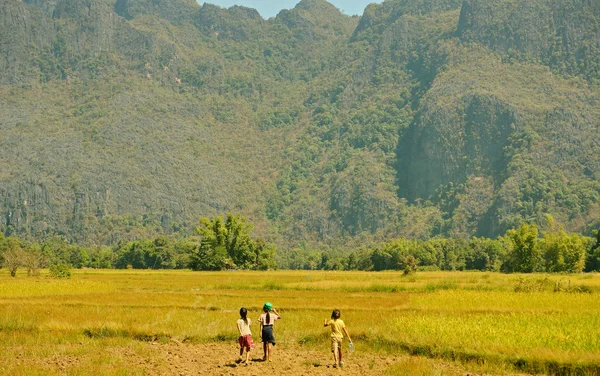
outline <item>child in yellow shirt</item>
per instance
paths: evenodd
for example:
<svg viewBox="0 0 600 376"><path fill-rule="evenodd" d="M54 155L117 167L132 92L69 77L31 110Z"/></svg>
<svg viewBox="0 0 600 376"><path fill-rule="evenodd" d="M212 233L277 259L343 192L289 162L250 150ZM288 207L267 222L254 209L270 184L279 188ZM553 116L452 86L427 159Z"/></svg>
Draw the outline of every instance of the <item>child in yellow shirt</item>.
<svg viewBox="0 0 600 376"><path fill-rule="evenodd" d="M335 362L333 366L334 368L338 366L341 367L343 366L342 355L342 341L345 334L348 338L350 344L352 344L352 341L343 321L340 319L341 315L341 311L336 309L332 311L331 320L325 320L324 325L325 327L330 326L331 328L331 348Z"/></svg>

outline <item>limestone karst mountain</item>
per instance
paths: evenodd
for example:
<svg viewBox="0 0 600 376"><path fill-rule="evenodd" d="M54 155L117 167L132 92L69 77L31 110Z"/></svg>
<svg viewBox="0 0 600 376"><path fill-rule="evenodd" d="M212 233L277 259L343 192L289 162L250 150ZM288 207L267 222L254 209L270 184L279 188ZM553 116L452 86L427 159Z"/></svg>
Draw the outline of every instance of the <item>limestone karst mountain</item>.
<svg viewBox="0 0 600 376"><path fill-rule="evenodd" d="M403 236L425 239L440 234L460 237L497 235L524 221L541 222L548 212L572 230L588 232L600 223L600 143L597 138L600 121L600 16L598 3L587 0L418 0L390 0L369 6L362 17L348 17L324 0L303 0L295 7L265 21L254 9L237 6L227 9L186 0L3 0L0 4L0 226L6 234L35 237L57 234L85 243L110 243L147 234L191 232L200 217L238 211L250 217L260 235L286 246L313 244L358 246L369 240Z"/></svg>

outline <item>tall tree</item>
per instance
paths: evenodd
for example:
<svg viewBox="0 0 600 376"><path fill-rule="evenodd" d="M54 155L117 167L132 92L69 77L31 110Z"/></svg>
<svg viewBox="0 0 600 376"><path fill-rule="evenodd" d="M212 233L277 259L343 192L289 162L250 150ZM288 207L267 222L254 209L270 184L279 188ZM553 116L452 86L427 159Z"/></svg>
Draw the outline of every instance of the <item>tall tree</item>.
<svg viewBox="0 0 600 376"><path fill-rule="evenodd" d="M540 248L538 242L538 227L534 224L524 224L517 229L510 229L505 236L508 246L508 258L505 269L511 272L525 272L525 273L541 271L543 266Z"/></svg>
<svg viewBox="0 0 600 376"><path fill-rule="evenodd" d="M589 243L589 239L575 233L569 233L565 232L562 226L558 224L551 215L547 215L547 218L549 230L543 233L543 238L539 245L544 256L546 271L553 272L581 273L585 266L586 252Z"/></svg>
<svg viewBox="0 0 600 376"><path fill-rule="evenodd" d="M274 247L263 241L256 241L251 238L252 225L246 222L246 218L240 215L229 214L224 222L221 216L212 218L200 218L200 226L195 230L201 237L200 245L191 256L190 267L195 270L220 270L228 268L239 268L243 269L260 268L269 268L274 266Z"/></svg>
<svg viewBox="0 0 600 376"><path fill-rule="evenodd" d="M22 248L20 243L18 239L11 237L6 239L5 251L3 253L3 264L9 271L11 276L15 278L18 268L24 265L24 261L26 254Z"/></svg>
<svg viewBox="0 0 600 376"><path fill-rule="evenodd" d="M600 230L595 230L593 233L595 237L595 244L591 248L586 262L586 266L585 271L600 271Z"/></svg>

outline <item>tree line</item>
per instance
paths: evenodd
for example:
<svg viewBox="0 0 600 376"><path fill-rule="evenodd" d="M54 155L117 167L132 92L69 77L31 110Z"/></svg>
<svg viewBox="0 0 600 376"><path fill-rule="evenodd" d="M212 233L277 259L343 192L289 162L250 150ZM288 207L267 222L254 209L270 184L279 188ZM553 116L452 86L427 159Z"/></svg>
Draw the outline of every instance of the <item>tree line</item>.
<svg viewBox="0 0 600 376"><path fill-rule="evenodd" d="M551 216L547 216L547 230L541 232L535 224L524 224L517 228L510 230L496 239L483 238L459 239L437 237L427 240L394 239L380 245L359 250L344 255L332 256L332 252L313 252L295 249L287 255L281 266L292 269L353 270L375 271L390 270L403 270L406 274L418 270L470 270L531 273L536 272L565 273L575 273L600 270L600 231L593 231L593 238L576 233L567 233Z"/></svg>
<svg viewBox="0 0 600 376"><path fill-rule="evenodd" d="M263 270L276 268L274 246L261 239L253 239L250 235L253 227L243 216L230 214L226 218L216 217L211 219L201 218L200 225L196 230L197 236L181 238L172 238L165 236L159 236L152 239L143 239L127 242L118 242L114 247L102 246L87 247L69 243L65 237L55 236L39 242L28 241L14 237L4 237L0 232L0 262L14 277L19 267L27 269L28 275L38 275L41 268L54 268L58 267L109 269L183 269L202 270L255 269Z"/></svg>
<svg viewBox="0 0 600 376"><path fill-rule="evenodd" d="M0 235L0 260L14 277L18 268L26 268L28 275L38 275L41 268L79 268L224 270L229 269L256 270L266 270L278 268L312 270L361 270L368 271L401 270L408 274L418 270L470 270L529 273L533 272L572 273L600 270L600 231L594 231L593 238L565 231L551 216L547 216L548 227L542 231L534 224L524 224L495 239L483 238L460 239L444 238L435 238L427 240L393 239L379 245L339 255L332 251L313 251L293 249L276 259L276 245L251 237L252 225L241 215L230 214L226 217L201 218L200 225L196 230L197 236L182 238L170 238L165 236L120 243L112 247L103 246L87 247L71 244L61 237L53 237L38 243Z"/></svg>

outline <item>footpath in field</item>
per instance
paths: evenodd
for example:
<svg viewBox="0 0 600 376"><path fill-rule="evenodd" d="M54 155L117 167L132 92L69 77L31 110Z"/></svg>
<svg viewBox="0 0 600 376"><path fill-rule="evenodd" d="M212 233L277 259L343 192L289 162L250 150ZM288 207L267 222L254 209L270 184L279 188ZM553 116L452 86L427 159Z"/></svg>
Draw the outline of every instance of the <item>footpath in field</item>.
<svg viewBox="0 0 600 376"><path fill-rule="evenodd" d="M374 354L346 354L344 367L340 369L332 368L333 363L329 353L324 349L320 351L310 350L297 346L277 346L272 362L265 362L261 361L262 351L259 343L251 355L254 360L248 365L236 363L237 346L229 344L217 343L196 345L172 343L166 344L153 343L148 345L155 356L153 362L145 364L144 373L150 375L258 375L268 374L277 375L325 375L334 374L357 375L407 375L413 372L405 373L402 369L406 367L419 369L418 374L453 375L477 375L466 371L456 364L439 361L417 359L406 355L392 356L382 356ZM143 360L137 359L139 367L144 364ZM426 364L414 364L422 361Z"/></svg>
<svg viewBox="0 0 600 376"><path fill-rule="evenodd" d="M158 359L162 360L162 364L148 365L152 368L145 370L150 374L159 375L167 373L175 375L251 375L274 374L303 375L316 375L329 374L335 371L341 371L332 367L333 362L326 351L320 352L303 349L299 347L293 348L286 348L282 346L276 346L272 362L262 362L262 346L259 342L251 354L252 362L248 365L236 363L237 347L233 345L218 343L197 345L179 344L170 343L166 345L152 344L153 350L158 352ZM343 374L354 375L363 375L368 374L381 375L391 366L399 360L395 358L347 354L343 370Z"/></svg>

